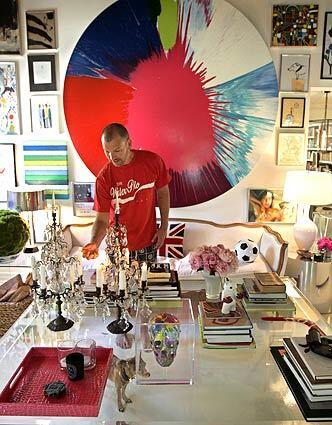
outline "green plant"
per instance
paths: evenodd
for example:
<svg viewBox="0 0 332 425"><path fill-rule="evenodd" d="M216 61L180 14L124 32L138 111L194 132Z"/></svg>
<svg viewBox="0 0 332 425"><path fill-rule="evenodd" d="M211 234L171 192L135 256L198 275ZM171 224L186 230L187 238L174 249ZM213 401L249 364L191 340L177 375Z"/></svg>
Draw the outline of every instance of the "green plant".
<svg viewBox="0 0 332 425"><path fill-rule="evenodd" d="M20 252L24 247L29 238L29 229L28 225L21 217L17 211L7 210L0 210L0 256L7 256L14 255Z"/></svg>

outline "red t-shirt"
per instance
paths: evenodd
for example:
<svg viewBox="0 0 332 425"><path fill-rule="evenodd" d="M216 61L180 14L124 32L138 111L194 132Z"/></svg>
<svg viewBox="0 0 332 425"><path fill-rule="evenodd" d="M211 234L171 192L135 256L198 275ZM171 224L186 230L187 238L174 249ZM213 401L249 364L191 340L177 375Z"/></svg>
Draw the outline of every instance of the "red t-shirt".
<svg viewBox="0 0 332 425"><path fill-rule="evenodd" d="M126 225L127 229L128 243L129 250L136 250L144 248L152 244L152 239L157 229L156 222L156 190L168 184L169 178L164 162L157 154L148 151L138 150L133 150L134 156L131 162L127 165L116 167L110 162L104 166L98 175L96 180L95 191L94 210L98 212L110 212L110 224L114 223L115 189L117 189L120 202L120 223Z"/></svg>

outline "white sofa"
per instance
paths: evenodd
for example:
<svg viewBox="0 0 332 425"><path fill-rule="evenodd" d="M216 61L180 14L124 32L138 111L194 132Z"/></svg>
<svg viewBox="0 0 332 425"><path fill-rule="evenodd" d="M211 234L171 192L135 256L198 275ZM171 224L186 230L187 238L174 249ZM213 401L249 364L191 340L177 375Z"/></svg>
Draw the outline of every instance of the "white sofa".
<svg viewBox="0 0 332 425"><path fill-rule="evenodd" d="M184 250L185 258L176 261L175 266L178 271L180 279L201 279L200 273L192 272L189 263L189 253L202 244L211 245L221 243L226 247L232 249L239 240L248 238L258 243L260 253L256 260L252 263L240 266L237 275L255 272L275 271L280 275L284 274L287 262L288 243L282 239L281 235L270 227L264 224L258 223L238 223L220 224L210 221L197 219L181 218L170 218L170 223L183 222L186 224L184 237ZM92 223L85 224L73 224L67 225L64 229L64 236L69 248L71 255L75 255L80 247L84 246L89 240L91 233ZM84 260L84 268L89 269L94 268L101 259L94 260ZM102 242L100 249L105 249L105 241ZM164 258L161 258L162 261L168 261Z"/></svg>

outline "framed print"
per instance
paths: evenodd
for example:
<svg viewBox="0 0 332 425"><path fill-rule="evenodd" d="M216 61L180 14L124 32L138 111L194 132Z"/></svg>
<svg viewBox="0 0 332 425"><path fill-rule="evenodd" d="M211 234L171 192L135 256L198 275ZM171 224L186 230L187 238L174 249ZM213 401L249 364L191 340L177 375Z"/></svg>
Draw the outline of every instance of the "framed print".
<svg viewBox="0 0 332 425"><path fill-rule="evenodd" d="M20 35L19 31L18 8L18 0L1 0L0 13L0 54L20 54Z"/></svg>
<svg viewBox="0 0 332 425"><path fill-rule="evenodd" d="M278 146L277 161L277 165L288 166L300 166L305 164L305 133L279 133L278 138Z"/></svg>
<svg viewBox="0 0 332 425"><path fill-rule="evenodd" d="M26 14L27 45L28 50L47 49L56 49L56 31L55 14L55 10L39 10L37 11L27 11Z"/></svg>
<svg viewBox="0 0 332 425"><path fill-rule="evenodd" d="M273 5L272 18L272 46L317 46L318 21L318 15L319 9L317 4L309 3L311 4L287 4Z"/></svg>
<svg viewBox="0 0 332 425"><path fill-rule="evenodd" d="M297 208L295 204L283 201L283 190L280 189L259 188L261 189L248 189L248 222L267 222L290 223L295 223Z"/></svg>
<svg viewBox="0 0 332 425"><path fill-rule="evenodd" d="M16 135L20 133L19 110L16 71L16 67L15 62L0 62L0 135Z"/></svg>
<svg viewBox="0 0 332 425"><path fill-rule="evenodd" d="M47 134L52 134L59 133L59 117L58 100L58 96L54 95L48 96L31 96L31 107L32 129L32 133Z"/></svg>
<svg viewBox="0 0 332 425"><path fill-rule="evenodd" d="M87 183L75 182L72 184L73 196L73 205L74 215L80 217L84 217L95 216L95 212L93 211L94 199L94 195L95 183Z"/></svg>
<svg viewBox="0 0 332 425"><path fill-rule="evenodd" d="M310 59L310 54L299 55L287 54L281 54L280 79L280 91L293 92L291 91L300 92L307 92L309 85Z"/></svg>
<svg viewBox="0 0 332 425"><path fill-rule="evenodd" d="M281 99L281 113L280 128L303 128L304 124L305 102L305 98L287 98L285 97Z"/></svg>
<svg viewBox="0 0 332 425"><path fill-rule="evenodd" d="M16 178L15 155L15 144L4 144L0 143L0 188L1 186L0 195L0 202L7 202L7 190L12 188L16 186Z"/></svg>
<svg viewBox="0 0 332 425"><path fill-rule="evenodd" d="M322 56L321 63L321 79L332 79L332 12L325 12L325 18L323 38Z"/></svg>
<svg viewBox="0 0 332 425"><path fill-rule="evenodd" d="M29 74L30 86L30 91L55 91L57 88L56 80L55 59L55 55L28 55Z"/></svg>

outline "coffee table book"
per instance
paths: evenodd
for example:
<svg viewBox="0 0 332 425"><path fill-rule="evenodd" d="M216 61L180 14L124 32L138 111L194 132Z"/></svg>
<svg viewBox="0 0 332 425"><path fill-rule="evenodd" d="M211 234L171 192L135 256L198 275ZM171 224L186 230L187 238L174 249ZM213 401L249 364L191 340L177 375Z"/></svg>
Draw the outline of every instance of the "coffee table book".
<svg viewBox="0 0 332 425"><path fill-rule="evenodd" d="M265 313L271 313L274 317L280 313L285 317L293 317L296 311L296 307L289 297L281 302L276 303L274 302L255 302L249 301L245 296L242 300L244 306L247 312L260 312Z"/></svg>
<svg viewBox="0 0 332 425"><path fill-rule="evenodd" d="M273 299L277 300L282 299L286 299L287 295L285 291L273 292L267 292L267 290L262 291L261 287L256 279L252 278L243 278L243 284L249 300L254 299L259 299L263 300L268 299Z"/></svg>
<svg viewBox="0 0 332 425"><path fill-rule="evenodd" d="M304 390L301 385L292 373L284 360L284 356L286 352L283 347L270 347L271 353L275 360L281 372L293 395L304 417L308 421L332 421L332 402L326 401L318 402L312 402L307 398Z"/></svg>
<svg viewBox="0 0 332 425"><path fill-rule="evenodd" d="M228 315L223 315L221 312L222 306L222 302L215 302L199 301L199 308L201 315L202 323L204 330L212 330L246 329L250 330L253 326L251 321L248 316L240 301L236 299L236 310Z"/></svg>
<svg viewBox="0 0 332 425"><path fill-rule="evenodd" d="M257 273L254 273L255 278L257 279L261 289L264 291L271 292L284 292L286 291L286 287L284 283L277 273L273 272L259 273L255 272Z"/></svg>

